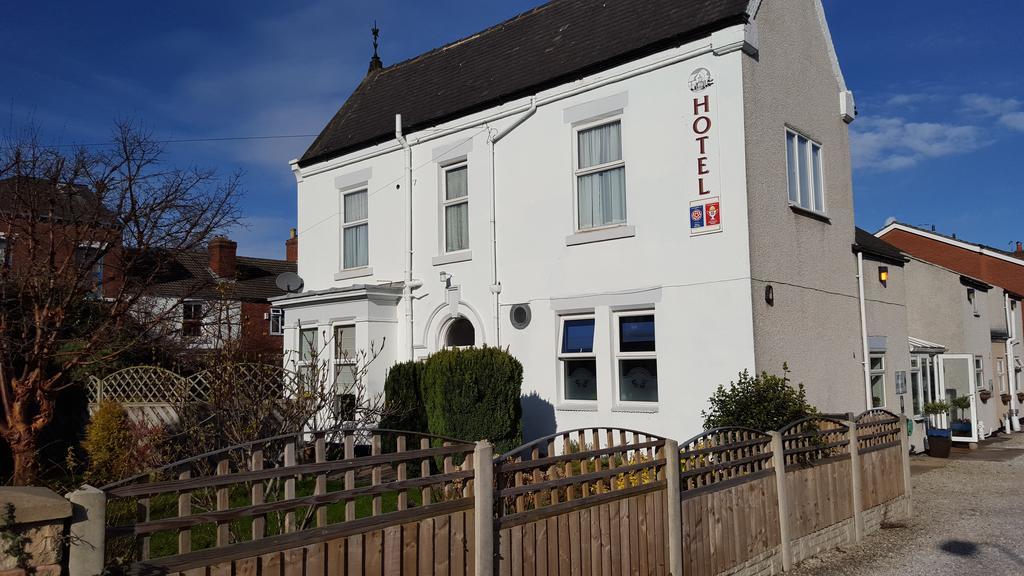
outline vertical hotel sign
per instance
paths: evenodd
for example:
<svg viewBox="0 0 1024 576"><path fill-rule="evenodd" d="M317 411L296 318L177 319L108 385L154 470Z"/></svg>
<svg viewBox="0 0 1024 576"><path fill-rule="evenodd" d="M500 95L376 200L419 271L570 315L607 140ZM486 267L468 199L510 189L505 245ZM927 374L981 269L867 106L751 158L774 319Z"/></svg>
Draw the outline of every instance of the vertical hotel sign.
<svg viewBox="0 0 1024 576"><path fill-rule="evenodd" d="M691 73L688 83L691 101L688 107L692 114L689 119L692 147L695 152L695 163L688 168L693 183L687 186L693 191L689 205L691 236L703 235L722 231L722 216L718 172L720 168L717 164L719 158L716 131L717 92L714 87L715 81L709 70L703 67L695 70Z"/></svg>

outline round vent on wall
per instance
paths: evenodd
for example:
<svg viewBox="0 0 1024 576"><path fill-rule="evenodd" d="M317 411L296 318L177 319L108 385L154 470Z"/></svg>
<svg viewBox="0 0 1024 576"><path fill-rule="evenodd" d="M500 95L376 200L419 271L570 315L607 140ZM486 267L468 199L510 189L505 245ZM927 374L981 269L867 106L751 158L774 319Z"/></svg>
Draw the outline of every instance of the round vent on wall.
<svg viewBox="0 0 1024 576"><path fill-rule="evenodd" d="M521 330L527 327L530 323L532 317L532 313L529 304L514 304L510 310L510 319L513 327Z"/></svg>

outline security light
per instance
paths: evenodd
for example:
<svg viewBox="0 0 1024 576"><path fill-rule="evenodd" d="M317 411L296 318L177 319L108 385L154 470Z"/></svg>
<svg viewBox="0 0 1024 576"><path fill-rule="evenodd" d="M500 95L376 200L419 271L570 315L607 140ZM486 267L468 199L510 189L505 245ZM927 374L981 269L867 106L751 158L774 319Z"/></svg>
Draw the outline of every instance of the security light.
<svg viewBox="0 0 1024 576"><path fill-rule="evenodd" d="M879 272L879 281L883 286L887 285L887 282L889 278L889 271L887 266L880 266L878 270Z"/></svg>

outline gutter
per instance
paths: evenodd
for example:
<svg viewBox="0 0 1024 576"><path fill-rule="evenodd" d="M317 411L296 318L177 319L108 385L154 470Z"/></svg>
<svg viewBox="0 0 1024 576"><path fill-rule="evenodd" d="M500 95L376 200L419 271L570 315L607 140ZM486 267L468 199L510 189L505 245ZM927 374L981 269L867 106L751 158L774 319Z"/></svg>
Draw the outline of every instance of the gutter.
<svg viewBox="0 0 1024 576"><path fill-rule="evenodd" d="M492 281L490 290L494 297L494 311L495 345L500 348L501 342L500 295L502 288L499 278L498 268L496 220L496 200L497 196L496 179L496 159L495 148L497 143L535 114L537 109L537 97L531 97L529 108L508 127L494 134L489 137L491 180L491 196L490 217L491 239L492 273Z"/></svg>

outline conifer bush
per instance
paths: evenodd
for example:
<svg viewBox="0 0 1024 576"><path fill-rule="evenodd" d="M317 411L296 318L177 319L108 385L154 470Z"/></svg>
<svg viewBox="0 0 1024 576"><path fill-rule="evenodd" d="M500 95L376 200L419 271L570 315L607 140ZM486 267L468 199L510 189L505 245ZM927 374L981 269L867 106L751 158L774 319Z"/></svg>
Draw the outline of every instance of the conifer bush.
<svg viewBox="0 0 1024 576"><path fill-rule="evenodd" d="M379 426L386 429L427 433L429 430L426 412L421 391L421 379L425 364L423 361L409 361L396 364L389 369L384 386L385 402L384 415Z"/></svg>
<svg viewBox="0 0 1024 576"><path fill-rule="evenodd" d="M425 361L421 381L421 391L430 434L472 441L486 439L495 445L496 454L503 452L522 444L521 404L522 364L507 351L491 347L460 349L447 349L434 354Z"/></svg>
<svg viewBox="0 0 1024 576"><path fill-rule="evenodd" d="M86 474L86 480L95 485L103 485L115 480L126 477L136 470L136 440L133 430L133 426L126 410L118 403L111 401L102 401L98 407L86 429L86 435L83 445L89 460L89 464Z"/></svg>

